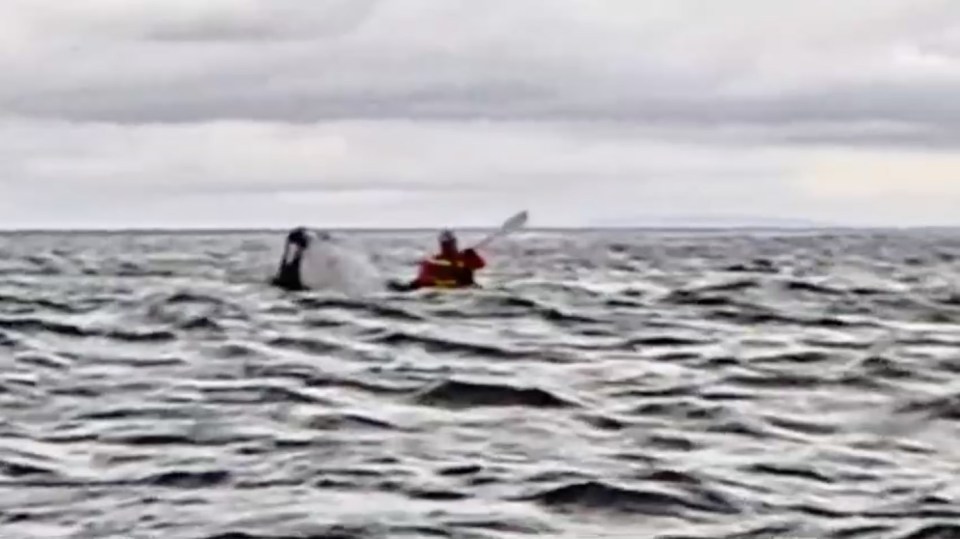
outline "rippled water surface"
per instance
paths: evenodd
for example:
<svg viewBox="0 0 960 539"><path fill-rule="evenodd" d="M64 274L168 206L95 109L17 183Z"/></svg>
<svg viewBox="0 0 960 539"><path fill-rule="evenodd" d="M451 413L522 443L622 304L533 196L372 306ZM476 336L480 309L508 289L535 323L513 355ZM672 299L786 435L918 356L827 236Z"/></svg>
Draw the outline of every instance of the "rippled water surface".
<svg viewBox="0 0 960 539"><path fill-rule="evenodd" d="M494 245L484 290L347 297L331 293L285 293L263 285L277 264L284 233L181 234L10 234L0 237L0 538L149 538L154 539L643 537L670 538L960 538L960 235L946 232L773 233L529 232ZM417 256L432 246L432 233L364 233L353 238L388 276L410 276Z"/></svg>

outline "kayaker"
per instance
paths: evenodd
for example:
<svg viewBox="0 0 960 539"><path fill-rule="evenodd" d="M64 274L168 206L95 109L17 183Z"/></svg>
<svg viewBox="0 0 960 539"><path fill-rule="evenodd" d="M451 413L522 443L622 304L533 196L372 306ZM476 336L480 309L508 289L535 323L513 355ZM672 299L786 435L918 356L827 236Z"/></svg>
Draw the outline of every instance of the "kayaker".
<svg viewBox="0 0 960 539"><path fill-rule="evenodd" d="M471 247L460 252L456 235L450 230L442 230L438 236L440 251L433 256L424 260L420 263L419 274L408 286L412 289L429 287L436 288L460 288L476 286L475 272L485 267L487 262Z"/></svg>

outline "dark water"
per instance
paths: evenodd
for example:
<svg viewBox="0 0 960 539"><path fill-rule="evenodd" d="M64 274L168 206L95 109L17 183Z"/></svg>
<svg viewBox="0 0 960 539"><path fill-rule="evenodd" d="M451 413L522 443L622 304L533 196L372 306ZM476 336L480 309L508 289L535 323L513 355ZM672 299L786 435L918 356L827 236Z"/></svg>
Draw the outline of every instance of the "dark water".
<svg viewBox="0 0 960 539"><path fill-rule="evenodd" d="M519 538L874 538L927 539L960 537L960 233L713 234L529 232L495 246L485 291L350 299L319 293L285 294L260 284L274 268L283 234L8 235L0 238L0 538ZM357 238L390 275L406 276L431 234L366 235Z"/></svg>

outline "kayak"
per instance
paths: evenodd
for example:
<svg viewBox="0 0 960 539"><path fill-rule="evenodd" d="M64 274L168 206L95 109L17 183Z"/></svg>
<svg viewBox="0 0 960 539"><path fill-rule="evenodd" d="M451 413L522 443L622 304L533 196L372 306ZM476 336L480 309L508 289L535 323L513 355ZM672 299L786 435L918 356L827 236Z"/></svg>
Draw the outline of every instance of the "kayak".
<svg viewBox="0 0 960 539"><path fill-rule="evenodd" d="M386 284L388 290L398 292L404 292L413 291L418 288L411 283L413 282L405 282L397 280L389 280Z"/></svg>
<svg viewBox="0 0 960 539"><path fill-rule="evenodd" d="M470 286L452 287L440 287L420 286L414 285L412 281L389 280L386 284L388 290L396 292L410 292L423 289L436 290L452 290L473 289L482 288L476 284Z"/></svg>

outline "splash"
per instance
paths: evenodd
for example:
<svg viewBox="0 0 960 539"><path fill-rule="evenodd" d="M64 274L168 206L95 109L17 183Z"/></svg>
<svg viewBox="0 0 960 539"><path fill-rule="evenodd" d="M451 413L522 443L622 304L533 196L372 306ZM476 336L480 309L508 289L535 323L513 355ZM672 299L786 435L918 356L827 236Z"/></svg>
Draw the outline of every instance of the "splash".
<svg viewBox="0 0 960 539"><path fill-rule="evenodd" d="M301 279L304 285L313 290L333 291L351 295L364 295L384 290L385 280L370 258L357 247L340 238L335 238L325 233L310 231L312 236L310 244L303 257L301 265Z"/></svg>

